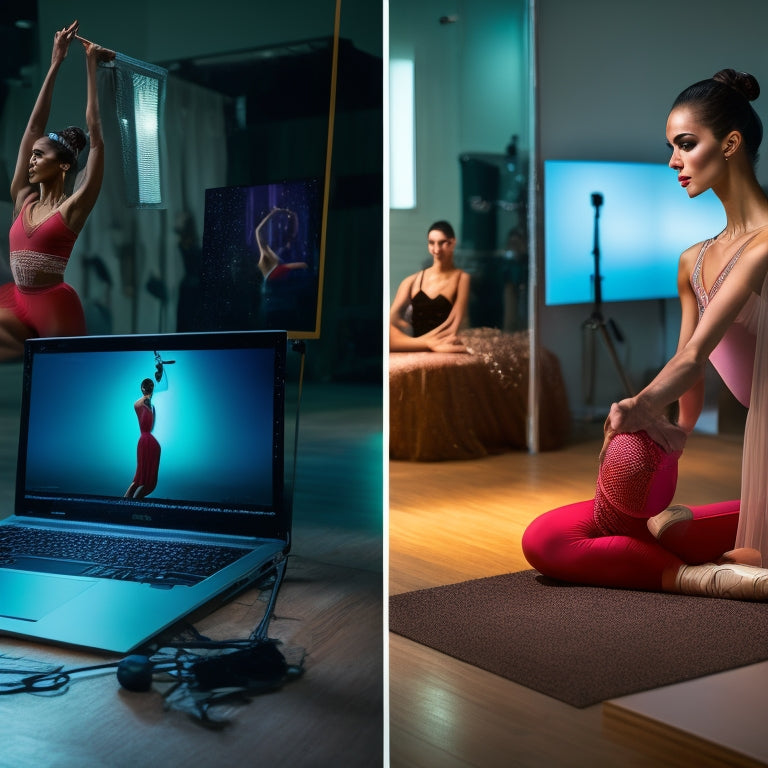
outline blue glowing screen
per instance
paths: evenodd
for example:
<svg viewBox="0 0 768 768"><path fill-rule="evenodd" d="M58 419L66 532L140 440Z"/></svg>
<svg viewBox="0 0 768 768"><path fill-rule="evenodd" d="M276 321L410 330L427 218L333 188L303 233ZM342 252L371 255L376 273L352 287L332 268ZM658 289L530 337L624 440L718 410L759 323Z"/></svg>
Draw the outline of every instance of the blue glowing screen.
<svg viewBox="0 0 768 768"><path fill-rule="evenodd" d="M591 199L595 192L603 196L598 221L598 241L603 302L677 297L677 269L679 256L689 246L719 233L725 225L725 215L721 204L711 190L691 199L678 183L675 172L664 164L548 160L544 164L544 230L545 300L548 305L586 303L595 301L594 281L595 207Z"/></svg>
<svg viewBox="0 0 768 768"><path fill-rule="evenodd" d="M139 386L146 377L156 382L151 402L155 409L154 436L161 448L156 487L146 499L241 505L268 508L273 502L273 425L275 418L274 349L239 349L199 349L39 353L34 359L29 404L29 420L26 463L26 491L30 493L122 497L132 482L137 466L137 447L140 431L134 403L143 396Z"/></svg>

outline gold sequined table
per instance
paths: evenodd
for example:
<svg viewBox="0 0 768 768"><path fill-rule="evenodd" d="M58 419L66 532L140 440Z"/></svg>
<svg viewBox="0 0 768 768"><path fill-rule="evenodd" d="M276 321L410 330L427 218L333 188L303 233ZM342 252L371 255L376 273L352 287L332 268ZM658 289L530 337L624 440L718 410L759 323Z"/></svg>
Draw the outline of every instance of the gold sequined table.
<svg viewBox="0 0 768 768"><path fill-rule="evenodd" d="M527 332L505 333L491 329L479 329L461 334L469 353L397 352L389 355L390 417L389 451L391 459L421 461L470 459L527 447L527 428L529 352ZM552 352L542 349L540 355L540 398L539 449L554 450L564 445L570 432L570 413L559 361Z"/></svg>

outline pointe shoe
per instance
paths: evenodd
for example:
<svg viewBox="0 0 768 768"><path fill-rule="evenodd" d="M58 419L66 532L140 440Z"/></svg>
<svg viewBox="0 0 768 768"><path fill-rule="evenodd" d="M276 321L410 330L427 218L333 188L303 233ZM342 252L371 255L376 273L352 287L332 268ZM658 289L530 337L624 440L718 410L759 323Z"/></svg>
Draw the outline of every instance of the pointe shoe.
<svg viewBox="0 0 768 768"><path fill-rule="evenodd" d="M719 565L724 564L739 564L760 567L762 566L762 556L759 550L752 548L742 547L725 552L715 563Z"/></svg>
<svg viewBox="0 0 768 768"><path fill-rule="evenodd" d="M690 508L680 505L673 505L647 520L647 526L652 535L657 539L661 538L662 534L672 526L680 522L693 519L693 514Z"/></svg>
<svg viewBox="0 0 768 768"><path fill-rule="evenodd" d="M768 569L738 564L726 564L720 565L709 563L701 565L682 565L677 573L676 584L677 591L683 594L732 599L763 601L768 599Z"/></svg>

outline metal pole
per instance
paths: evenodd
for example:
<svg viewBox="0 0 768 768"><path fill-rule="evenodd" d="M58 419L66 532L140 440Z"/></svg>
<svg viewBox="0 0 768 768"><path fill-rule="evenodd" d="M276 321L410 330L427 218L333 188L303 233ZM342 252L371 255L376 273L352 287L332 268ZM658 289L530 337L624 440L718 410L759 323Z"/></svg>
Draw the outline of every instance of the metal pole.
<svg viewBox="0 0 768 768"><path fill-rule="evenodd" d="M529 93L528 112L529 138L528 227L529 274L528 279L529 368L528 391L527 440L529 453L536 454L540 451L539 431L540 413L539 382L539 350L538 327L539 303L538 272L540 261L538 229L539 225L539 187L538 130L538 101L536 27L536 0L528 0L528 45Z"/></svg>

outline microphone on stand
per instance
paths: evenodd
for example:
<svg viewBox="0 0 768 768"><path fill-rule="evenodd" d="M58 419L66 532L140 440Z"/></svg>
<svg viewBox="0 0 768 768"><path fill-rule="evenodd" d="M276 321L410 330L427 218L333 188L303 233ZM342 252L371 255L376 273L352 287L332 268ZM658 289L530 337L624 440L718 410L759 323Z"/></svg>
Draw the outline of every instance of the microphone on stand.
<svg viewBox="0 0 768 768"><path fill-rule="evenodd" d="M630 380L619 359L607 328L612 331L617 341L624 342L624 337L613 319L608 318L607 325L602 310L602 278L600 266L599 225L599 211L604 201L603 195L597 191L591 194L591 201L594 208L594 237L592 254L594 259L594 299L593 310L587 321L583 325L584 329L590 331L589 362L585 361L585 368L590 368L585 373L587 395L586 400L588 404L593 405L595 374L594 333L598 332L603 340L611 359L628 396L634 395L635 391Z"/></svg>

